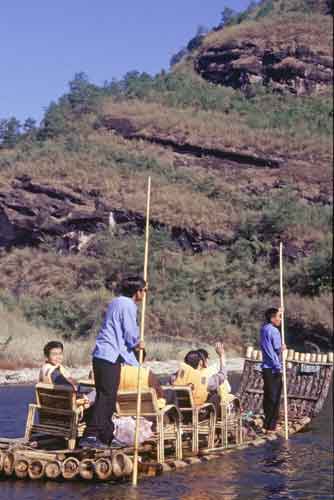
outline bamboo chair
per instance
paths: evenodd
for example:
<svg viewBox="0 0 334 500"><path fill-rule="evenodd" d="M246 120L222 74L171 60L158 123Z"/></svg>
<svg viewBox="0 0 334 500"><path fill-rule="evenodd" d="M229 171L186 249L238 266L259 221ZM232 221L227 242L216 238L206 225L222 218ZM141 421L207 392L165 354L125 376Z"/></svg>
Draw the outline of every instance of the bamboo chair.
<svg viewBox="0 0 334 500"><path fill-rule="evenodd" d="M182 454L181 421L181 414L175 405L167 405L161 409L158 408L157 397L154 389L145 389L141 394L141 416L146 417L150 419L154 418L155 427L154 434L151 439L155 441L157 446L157 463L165 463L165 441L175 441L175 455L177 460L182 460ZM136 417L137 407L137 393L129 391L119 391L117 397L117 415L121 417L127 416ZM164 416L166 416L173 420L172 423L164 423Z"/></svg>
<svg viewBox="0 0 334 500"><path fill-rule="evenodd" d="M30 404L27 418L25 434L25 440L30 441L33 434L46 434L55 437L65 438L68 442L68 448L74 450L77 438L82 436L86 426L86 424L82 421L83 411L82 407L77 407L76 394L71 387L67 386L38 383L35 388L36 400L36 404ZM38 415L38 423L35 423L36 417Z"/></svg>
<svg viewBox="0 0 334 500"><path fill-rule="evenodd" d="M166 386L164 389L172 390L175 395L176 403L182 415L182 429L183 433L192 433L192 450L193 454L199 454L199 446L200 436L206 436L208 448L214 448L216 417L216 411L214 405L211 403L205 403L199 406L195 405L191 388L188 386Z"/></svg>
<svg viewBox="0 0 334 500"><path fill-rule="evenodd" d="M236 396L231 402L227 403L221 401L220 406L220 414L217 418L216 425L216 430L220 429L220 439L222 447L228 447L228 436L230 431L235 437L235 444L242 444L243 440L242 421L241 408L240 401Z"/></svg>

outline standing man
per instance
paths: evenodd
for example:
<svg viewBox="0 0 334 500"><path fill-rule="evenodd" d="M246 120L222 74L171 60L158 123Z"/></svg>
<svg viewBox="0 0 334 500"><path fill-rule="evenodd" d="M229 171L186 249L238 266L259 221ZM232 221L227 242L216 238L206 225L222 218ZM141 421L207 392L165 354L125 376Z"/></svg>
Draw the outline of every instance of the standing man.
<svg viewBox="0 0 334 500"><path fill-rule="evenodd" d="M96 339L96 344L92 354L93 358L93 368L96 391L96 399L92 411L92 415L87 427L83 438L80 442L80 446L98 448L109 447L113 438L114 428L112 417L116 409L116 401L118 388L120 380L121 364L139 366L134 351L138 349L144 349L144 345L140 342L139 329L137 323L137 304L141 302L147 290L145 281L136 275L123 280L121 284L121 294L109 304L102 326Z"/></svg>
<svg viewBox="0 0 334 500"><path fill-rule="evenodd" d="M282 346L279 328L281 324L281 309L273 308L269 308L265 313L265 323L262 327L260 333L260 344L263 358L262 367L262 372L264 385L263 406L265 416L264 425L264 430L268 433L274 433L279 429L277 425L279 414L282 385L282 364L281 360L282 354L282 350L286 346Z"/></svg>

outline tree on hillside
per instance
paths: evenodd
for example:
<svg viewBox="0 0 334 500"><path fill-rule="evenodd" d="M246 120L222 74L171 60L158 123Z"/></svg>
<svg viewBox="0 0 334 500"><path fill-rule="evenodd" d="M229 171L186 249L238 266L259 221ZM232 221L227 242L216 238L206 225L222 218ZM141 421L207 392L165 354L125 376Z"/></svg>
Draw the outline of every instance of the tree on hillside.
<svg viewBox="0 0 334 500"><path fill-rule="evenodd" d="M28 117L25 121L23 125L23 131L28 134L33 132L35 131L37 127L36 120L30 117Z"/></svg>
<svg viewBox="0 0 334 500"><path fill-rule="evenodd" d="M202 25L199 25L197 29L196 35L188 42L187 47L186 47L188 52L195 50L201 46L203 39L208 32L209 30L208 28Z"/></svg>
<svg viewBox="0 0 334 500"><path fill-rule="evenodd" d="M46 110L44 117L41 124L41 127L38 134L38 138L43 140L49 138L55 137L65 132L67 127L65 114L64 111L64 107L52 101Z"/></svg>
<svg viewBox="0 0 334 500"><path fill-rule="evenodd" d="M89 82L88 76L84 72L80 72L75 74L73 80L70 81L69 84L70 91L68 95L68 100L70 104L73 111L80 114L95 111L96 107L97 99L100 93L99 88L95 85Z"/></svg>
<svg viewBox="0 0 334 500"><path fill-rule="evenodd" d="M170 67L172 67L174 66L181 61L182 58L188 53L187 48L183 47L177 53L173 54L170 60Z"/></svg>
<svg viewBox="0 0 334 500"><path fill-rule="evenodd" d="M21 125L19 121L14 117L8 119L4 119L0 120L0 148L14 148L18 142L20 138L21 130Z"/></svg>
<svg viewBox="0 0 334 500"><path fill-rule="evenodd" d="M233 24L234 20L237 14L235 10L234 10L229 7L225 6L221 14L221 20L220 25L221 27L225 27L230 25Z"/></svg>

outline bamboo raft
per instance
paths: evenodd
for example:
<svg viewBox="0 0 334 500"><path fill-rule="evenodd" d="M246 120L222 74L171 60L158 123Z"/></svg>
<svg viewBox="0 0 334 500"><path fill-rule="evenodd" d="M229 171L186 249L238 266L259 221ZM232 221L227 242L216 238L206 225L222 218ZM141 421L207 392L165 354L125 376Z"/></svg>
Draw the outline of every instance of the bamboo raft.
<svg viewBox="0 0 334 500"><path fill-rule="evenodd" d="M55 443L54 438L42 437L38 440L28 441L24 438L12 439L0 438L0 476L10 478L39 480L44 479L50 480L125 481L130 478L133 468L133 448L97 450L84 448L75 449L54 449ZM243 412L243 426L244 439L219 447L201 447L195 456L190 450L184 452L182 460L166 458L162 464L153 459L154 444L146 443L139 448L139 458L138 471L139 477L155 476L178 469L182 469L194 464L206 463L227 454L250 447L263 446L266 442L280 439L283 435L283 431L272 435L258 434L263 422L261 412L263 391L260 367L261 353L248 347L238 394ZM318 414L323 406L329 391L333 373L333 353L323 354L299 353L289 350L287 354L287 371L289 432L290 436L307 428L312 418Z"/></svg>

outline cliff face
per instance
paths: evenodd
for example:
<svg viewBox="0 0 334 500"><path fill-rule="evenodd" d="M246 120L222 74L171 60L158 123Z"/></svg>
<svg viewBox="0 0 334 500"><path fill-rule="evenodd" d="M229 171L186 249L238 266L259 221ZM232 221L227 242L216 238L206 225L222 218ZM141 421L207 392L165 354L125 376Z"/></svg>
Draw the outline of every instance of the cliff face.
<svg viewBox="0 0 334 500"><path fill-rule="evenodd" d="M243 90L254 83L272 87L274 91L287 91L299 95L317 93L327 90L333 81L332 17L326 14L331 10L332 2L319 2L309 1L305 2L276 0L276 1L261 2L242 23L221 28L208 34L194 60L194 68L203 78L216 84L224 85Z"/></svg>
<svg viewBox="0 0 334 500"><path fill-rule="evenodd" d="M218 47L210 47L204 50L195 61L195 69L202 77L214 83L228 86L238 89L245 89L251 84L257 84L270 85L274 90L279 92L288 91L300 95L324 91L332 84L333 76L333 59L329 55L313 51L310 47L295 44L286 46L282 45L263 46L250 40L231 40Z"/></svg>

